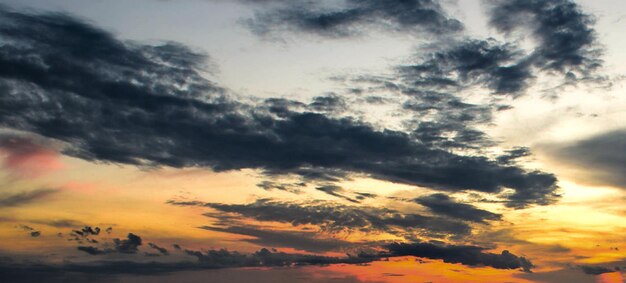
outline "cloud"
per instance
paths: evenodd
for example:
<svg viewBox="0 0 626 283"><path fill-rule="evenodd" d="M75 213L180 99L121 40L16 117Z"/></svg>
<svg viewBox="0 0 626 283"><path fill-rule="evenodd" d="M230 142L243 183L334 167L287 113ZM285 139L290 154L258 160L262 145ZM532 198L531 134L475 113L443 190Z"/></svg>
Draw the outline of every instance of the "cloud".
<svg viewBox="0 0 626 283"><path fill-rule="evenodd" d="M0 195L0 207L11 207L24 205L36 202L40 200L45 199L54 194L58 193L60 191L57 189L39 189L30 191L11 194L4 194Z"/></svg>
<svg viewBox="0 0 626 283"><path fill-rule="evenodd" d="M235 252L230 252L226 250L212 250L204 253L197 251L185 250L187 254L197 257L200 262L218 267L243 267L266 266L279 266L320 265L339 264L343 263L348 264L355 264L371 262L377 257L361 256L331 257L315 255L299 254L292 254L280 252L273 252L265 248L254 253L246 255Z"/></svg>
<svg viewBox="0 0 626 283"><path fill-rule="evenodd" d="M479 209L469 204L459 203L445 194L438 193L417 198L414 201L426 207L434 213L468 221L479 222L483 223L487 220L501 220L502 215L493 213L485 210Z"/></svg>
<svg viewBox="0 0 626 283"><path fill-rule="evenodd" d="M92 255L100 255L110 253L110 251L106 250L102 250L96 247L86 246L79 246L76 248L80 251L86 252L87 254Z"/></svg>
<svg viewBox="0 0 626 283"><path fill-rule="evenodd" d="M510 43L502 43L490 38L486 40L472 39L453 41L431 53L426 53L418 64L399 67L404 79L409 80L412 87L427 90L456 90L475 85L481 85L493 90L495 94L521 94L528 86L533 75L522 50Z"/></svg>
<svg viewBox="0 0 626 283"><path fill-rule="evenodd" d="M594 266L586 265L582 265L578 267L586 274L593 275L599 275L601 274L615 272L619 270L617 270L608 268L601 266Z"/></svg>
<svg viewBox="0 0 626 283"><path fill-rule="evenodd" d="M196 262L186 261L162 262L102 261L87 263L75 263L67 262L53 265L44 264L0 262L0 276L12 282L35 282L44 279L48 282L64 282L69 279L76 279L81 282L87 278L102 278L102 276L110 276L123 274L144 275L159 275L173 272L225 268L254 267L279 267L338 264L363 264L389 257L402 256L404 246L397 246L400 244L391 244L388 251L377 254L362 253L340 257L325 256L306 254L296 254L274 251L264 248L252 253L242 253L225 249L200 251L192 250L184 250L185 254L197 258ZM443 251L436 248L425 252L418 252L424 257L436 259L449 259L456 263L460 260L467 261L472 265L488 265L496 268L511 269L520 268L514 267L516 256L505 251L500 255L480 252L480 248L463 246L446 246ZM467 251L471 251L458 256L457 251ZM479 256L477 261L473 256ZM520 261L525 258L516 258ZM529 261L524 263L530 265ZM409 253L417 250L413 249Z"/></svg>
<svg viewBox="0 0 626 283"><path fill-rule="evenodd" d="M626 189L626 130L616 130L587 138L576 142L559 144L551 144L539 146L539 150L543 151L549 156L567 166L572 166L584 169L584 172L575 177L586 182L590 182L595 184L610 185Z"/></svg>
<svg viewBox="0 0 626 283"><path fill-rule="evenodd" d="M35 228L25 225L19 225L18 227L22 230L28 232L29 235L34 238L41 236L41 232L36 230Z"/></svg>
<svg viewBox="0 0 626 283"><path fill-rule="evenodd" d="M418 235L441 238L448 237L456 237L470 234L471 228L465 223L440 217L434 217L415 214L405 214L394 210L381 208L342 205L329 202L314 202L308 203L284 202L262 199L248 204L230 204L168 201L170 204L182 206L201 206L210 207L223 213L218 215L207 214L211 217L225 217L224 213L231 213L258 221L263 221L287 223L294 226L309 225L318 226L321 230L330 232L339 231L359 231L367 233L384 232L395 234L399 236L411 236Z"/></svg>
<svg viewBox="0 0 626 283"><path fill-rule="evenodd" d="M114 239L113 242L115 246L115 250L118 252L122 253L133 254L137 252L138 250L138 246L142 246L142 239L138 236L132 233L127 234L127 239Z"/></svg>
<svg viewBox="0 0 626 283"><path fill-rule="evenodd" d="M528 273L533 266L532 263L524 257L519 257L505 250L500 254L488 253L484 252L484 248L472 246L439 245L428 243L393 243L386 246L391 254L397 256L413 256L434 259L441 259L447 263L459 263L471 266L488 266L499 269L521 269Z"/></svg>
<svg viewBox="0 0 626 283"><path fill-rule="evenodd" d="M109 248L107 244L103 250L97 247L89 246L81 246L77 247L77 250L85 252L91 255L99 255L115 253L130 254L136 254L138 251L138 247L142 245L142 238L132 233L129 233L126 239L122 239L116 238L112 240L113 244L113 248ZM98 243L98 241L91 240L87 238L83 238L87 240L90 243ZM84 237L86 237L90 234L83 234L85 235L78 234ZM80 239L76 240L80 242Z"/></svg>
<svg viewBox="0 0 626 283"><path fill-rule="evenodd" d="M2 167L6 169L15 176L25 178L40 176L63 168L63 164L58 159L58 155L56 151L43 145L46 142L39 138L29 137L25 135L7 134L0 134L0 156L4 157Z"/></svg>
<svg viewBox="0 0 626 283"><path fill-rule="evenodd" d="M243 239L243 241L255 244L260 246L280 248L287 247L310 252L316 253L333 251L336 252L339 250L354 246L357 244L339 239L328 239L317 236L320 233L281 230L277 229L269 230L256 228L252 226L230 226L226 227L206 226L202 226L201 229L220 232L243 235L255 237L254 239Z"/></svg>
<svg viewBox="0 0 626 283"><path fill-rule="evenodd" d="M80 230L73 230L73 234L74 233L78 235L88 237L86 236L95 235L99 235L101 231L102 230L98 227L93 228L89 226L86 226Z"/></svg>
<svg viewBox="0 0 626 283"><path fill-rule="evenodd" d="M581 79L587 77L603 63L599 58L601 52L596 41L596 33L593 27L594 21L592 17L582 12L579 5L570 0L528 1L524 0L494 0L488 2L490 6L490 25L502 32L509 33L521 29L529 30L537 42L537 46L532 52L532 60L533 64L543 69L560 72L573 79Z"/></svg>
<svg viewBox="0 0 626 283"><path fill-rule="evenodd" d="M160 254L165 255L169 255L169 251L165 248L159 246L153 243L148 243L148 246L158 251Z"/></svg>
<svg viewBox="0 0 626 283"><path fill-rule="evenodd" d="M438 2L429 0L412 0L408 1L396 0L385 1L367 0L347 0L344 5L322 5L318 3L302 1L284 1L279 5L270 6L270 8L256 14L254 18L247 20L246 23L253 33L260 35L274 34L284 32L303 32L328 37L345 37L359 35L371 28L378 29L414 33L445 34L457 33L463 29L463 25L457 20L449 17Z"/></svg>
<svg viewBox="0 0 626 283"><path fill-rule="evenodd" d="M70 219L56 219L52 220L28 220L28 222L39 224L47 225L52 227L61 228L71 228L79 226L84 225L82 222Z"/></svg>
<svg viewBox="0 0 626 283"><path fill-rule="evenodd" d="M244 169L259 169L270 175L283 174L298 174L304 178L329 177L340 179L350 173L360 173L378 179L448 191L472 190L496 194L507 188L514 192L508 196L510 207L520 208L535 204L546 205L555 201L556 179L552 174L528 170L512 165L502 165L486 156L460 155L420 140L420 136L386 129L378 130L370 124L347 117L332 118L322 113L281 109L276 114L270 104L252 105L234 101L222 88L202 77L204 57L175 42L154 46L122 42L106 32L63 14L32 15L2 10L0 37L6 43L0 49L0 64L11 67L0 70L0 88L4 94L0 99L0 126L33 133L66 142L65 154L91 161L120 163L140 166L207 167L217 171ZM455 107L465 109L456 114L471 113L475 107L457 102ZM480 133L468 130L461 133L461 139L470 139ZM456 117L469 123L470 116Z"/></svg>
<svg viewBox="0 0 626 283"><path fill-rule="evenodd" d="M347 191L346 190L339 186L333 185L325 185L317 187L316 186L316 190L320 191L332 196L346 200L353 203L359 203L359 201L355 199L349 197L343 194Z"/></svg>
<svg viewBox="0 0 626 283"><path fill-rule="evenodd" d="M301 182L299 183L281 183L270 181L265 180L257 184L257 187L261 188L267 191L273 190L274 189L289 192L296 194L299 194L303 192L302 187L306 186L306 183Z"/></svg>

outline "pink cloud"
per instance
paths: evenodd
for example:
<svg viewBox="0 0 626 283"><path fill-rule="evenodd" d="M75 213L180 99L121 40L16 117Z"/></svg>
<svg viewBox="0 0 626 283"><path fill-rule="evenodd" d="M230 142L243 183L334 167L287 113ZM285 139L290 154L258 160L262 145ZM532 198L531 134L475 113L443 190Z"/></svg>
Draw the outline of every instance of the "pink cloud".
<svg viewBox="0 0 626 283"><path fill-rule="evenodd" d="M27 178L40 176L63 168L64 166L59 159L59 154L54 150L43 145L42 141L36 141L35 139L16 135L5 135L0 137L0 156L4 158L2 163L2 167L18 177Z"/></svg>

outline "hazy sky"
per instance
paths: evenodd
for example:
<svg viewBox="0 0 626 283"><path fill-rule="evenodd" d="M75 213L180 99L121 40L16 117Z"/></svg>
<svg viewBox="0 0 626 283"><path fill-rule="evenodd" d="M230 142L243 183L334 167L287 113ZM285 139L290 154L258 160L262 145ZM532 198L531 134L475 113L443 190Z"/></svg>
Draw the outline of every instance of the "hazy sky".
<svg viewBox="0 0 626 283"><path fill-rule="evenodd" d="M373 282L624 282L626 263L626 98L624 94L626 6L619 1L521 0L389 0L293 0L138 0L132 1L0 0L0 281L5 282Z"/></svg>

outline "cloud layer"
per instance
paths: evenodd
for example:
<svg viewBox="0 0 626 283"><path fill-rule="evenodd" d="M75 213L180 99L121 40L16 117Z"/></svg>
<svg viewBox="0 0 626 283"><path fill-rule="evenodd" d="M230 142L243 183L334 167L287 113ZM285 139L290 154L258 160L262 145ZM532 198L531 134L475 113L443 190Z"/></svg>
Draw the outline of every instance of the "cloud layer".
<svg viewBox="0 0 626 283"><path fill-rule="evenodd" d="M556 180L552 174L528 170L512 165L503 165L485 156L457 155L446 149L434 146L427 140L398 131L374 129L371 125L346 116L337 118L309 110L297 111L287 107L277 107L270 101L256 105L236 101L218 86L202 77L202 65L206 57L178 44L170 43L159 46L141 45L119 41L106 32L65 15L56 14L36 15L24 14L2 10L0 36L6 44L0 47L0 62L9 67L0 71L0 86L3 94L0 100L0 125L64 141L68 145L63 153L88 160L129 164L141 166L208 167L217 171L250 168L263 170L269 174L291 174L306 175L310 172L362 173L375 178L447 191L473 190L497 194L507 187L514 192L506 197L510 207L523 207L533 204L547 205L555 200ZM317 178L328 178L328 174L322 173Z"/></svg>

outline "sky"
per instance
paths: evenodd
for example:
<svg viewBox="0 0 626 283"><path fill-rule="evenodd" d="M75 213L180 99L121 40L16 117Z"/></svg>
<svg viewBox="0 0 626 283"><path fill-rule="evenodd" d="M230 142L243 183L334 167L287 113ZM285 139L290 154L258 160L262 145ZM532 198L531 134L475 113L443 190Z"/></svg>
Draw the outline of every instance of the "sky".
<svg viewBox="0 0 626 283"><path fill-rule="evenodd" d="M626 97L624 93L626 5L614 0L319 0L108 0L0 0L0 282L325 282L626 282Z"/></svg>

